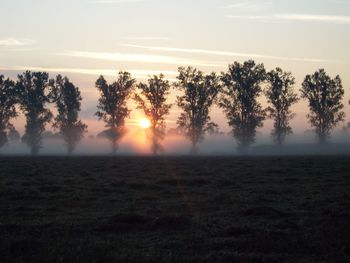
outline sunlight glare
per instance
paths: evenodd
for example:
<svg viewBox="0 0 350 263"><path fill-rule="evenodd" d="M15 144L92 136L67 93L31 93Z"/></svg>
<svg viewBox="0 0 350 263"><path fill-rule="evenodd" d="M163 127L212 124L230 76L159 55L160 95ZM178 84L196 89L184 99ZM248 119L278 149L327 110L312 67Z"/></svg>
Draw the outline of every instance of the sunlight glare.
<svg viewBox="0 0 350 263"><path fill-rule="evenodd" d="M145 118L141 119L139 121L139 126L144 129L146 129L150 128L151 124L150 120Z"/></svg>

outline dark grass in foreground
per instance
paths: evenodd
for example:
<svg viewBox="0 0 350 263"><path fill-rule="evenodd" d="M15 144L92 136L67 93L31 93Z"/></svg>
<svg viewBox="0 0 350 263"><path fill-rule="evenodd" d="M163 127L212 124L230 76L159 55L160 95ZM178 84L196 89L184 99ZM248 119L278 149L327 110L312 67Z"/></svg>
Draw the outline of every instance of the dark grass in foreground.
<svg viewBox="0 0 350 263"><path fill-rule="evenodd" d="M102 157L60 158L47 157L35 158L0 158L0 262L350 262L350 157L287 157L255 158L215 157L185 158L177 157L152 158Z"/></svg>

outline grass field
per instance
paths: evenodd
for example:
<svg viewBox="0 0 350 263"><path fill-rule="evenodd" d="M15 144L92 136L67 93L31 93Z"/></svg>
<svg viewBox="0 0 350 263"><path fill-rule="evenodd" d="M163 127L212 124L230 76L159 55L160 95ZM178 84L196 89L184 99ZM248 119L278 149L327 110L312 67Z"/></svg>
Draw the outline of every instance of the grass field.
<svg viewBox="0 0 350 263"><path fill-rule="evenodd" d="M26 157L0 158L0 262L225 262L350 262L350 157L317 157L200 157L196 158L182 157L80 157L68 158L40 157L34 158Z"/></svg>

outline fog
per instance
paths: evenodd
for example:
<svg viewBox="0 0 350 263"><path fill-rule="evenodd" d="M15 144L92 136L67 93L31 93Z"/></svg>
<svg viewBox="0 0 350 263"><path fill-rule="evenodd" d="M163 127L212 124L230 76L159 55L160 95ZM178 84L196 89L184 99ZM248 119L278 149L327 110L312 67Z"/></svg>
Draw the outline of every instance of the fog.
<svg viewBox="0 0 350 263"><path fill-rule="evenodd" d="M284 145L278 146L274 144L270 135L261 133L257 133L256 142L244 155L308 155L331 154L350 154L350 132L346 130L339 130L334 132L328 143L323 145L318 144L317 138L314 132L308 131L303 133L293 134L287 138ZM137 156L152 155L151 148L151 142L147 137L145 130L137 130L128 133L119 141L116 156ZM195 155L240 155L234 138L229 134L221 134L217 135L207 136L199 146L199 152ZM107 139L94 137L90 136L86 136L77 146L72 155L77 156L111 155L112 151L111 141ZM163 142L163 152L159 155L191 155L191 144L185 137L178 135L167 135ZM41 150L39 155L55 155L60 156L67 155L67 148L62 138L44 138ZM9 141L5 146L0 149L0 155L7 156L26 155L30 155L30 148L19 140L14 141Z"/></svg>

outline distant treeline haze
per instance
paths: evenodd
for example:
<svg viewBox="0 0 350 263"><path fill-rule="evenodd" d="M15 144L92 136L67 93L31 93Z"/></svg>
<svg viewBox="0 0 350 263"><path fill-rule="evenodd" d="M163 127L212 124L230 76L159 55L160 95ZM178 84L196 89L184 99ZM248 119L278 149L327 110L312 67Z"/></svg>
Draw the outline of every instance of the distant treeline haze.
<svg viewBox="0 0 350 263"><path fill-rule="evenodd" d="M170 84L162 74L150 77L147 83L136 83L129 72L120 72L115 82L109 84L101 75L95 83L100 95L95 115L104 122L107 129L103 133L111 142L113 154L117 151L120 140L125 133L125 120L129 117L131 110L128 106L129 99L136 101L137 108L142 110L151 123L148 134L152 143L152 152L156 155L161 152L166 126L165 120L173 105L166 102L172 87L182 92L177 98L176 104L182 111L177 121L177 131L187 137L192 146L192 152L198 152L198 145L207 133L219 133L219 126L210 119L210 111L213 105L219 106L225 114L233 136L242 152L246 151L255 141L257 129L263 126L263 121L269 118L275 121L271 135L277 145L282 145L288 135L292 133L290 122L295 115L291 110L292 105L303 99L308 102L309 110L307 117L321 143L325 143L337 125L345 120L343 100L344 90L340 77L331 78L323 69L305 77L300 89L301 99L294 91L295 79L291 73L278 68L267 72L263 64L256 64L252 59L241 64L236 62L229 66L227 72L206 74L196 68L190 67L178 69L177 82ZM0 76L0 147L4 146L10 137L19 136L11 121L17 117L20 109L26 119L25 132L21 140L29 146L32 154L38 154L42 145L42 140L46 124L51 123L53 128L57 129L65 141L68 153L72 153L79 142L87 131L87 126L79 118L82 98L79 89L65 77L59 75L54 79L49 79L48 73L26 71L14 81ZM264 108L257 100L261 95L266 96L268 107ZM48 108L48 104L54 104L57 110L55 117Z"/></svg>

